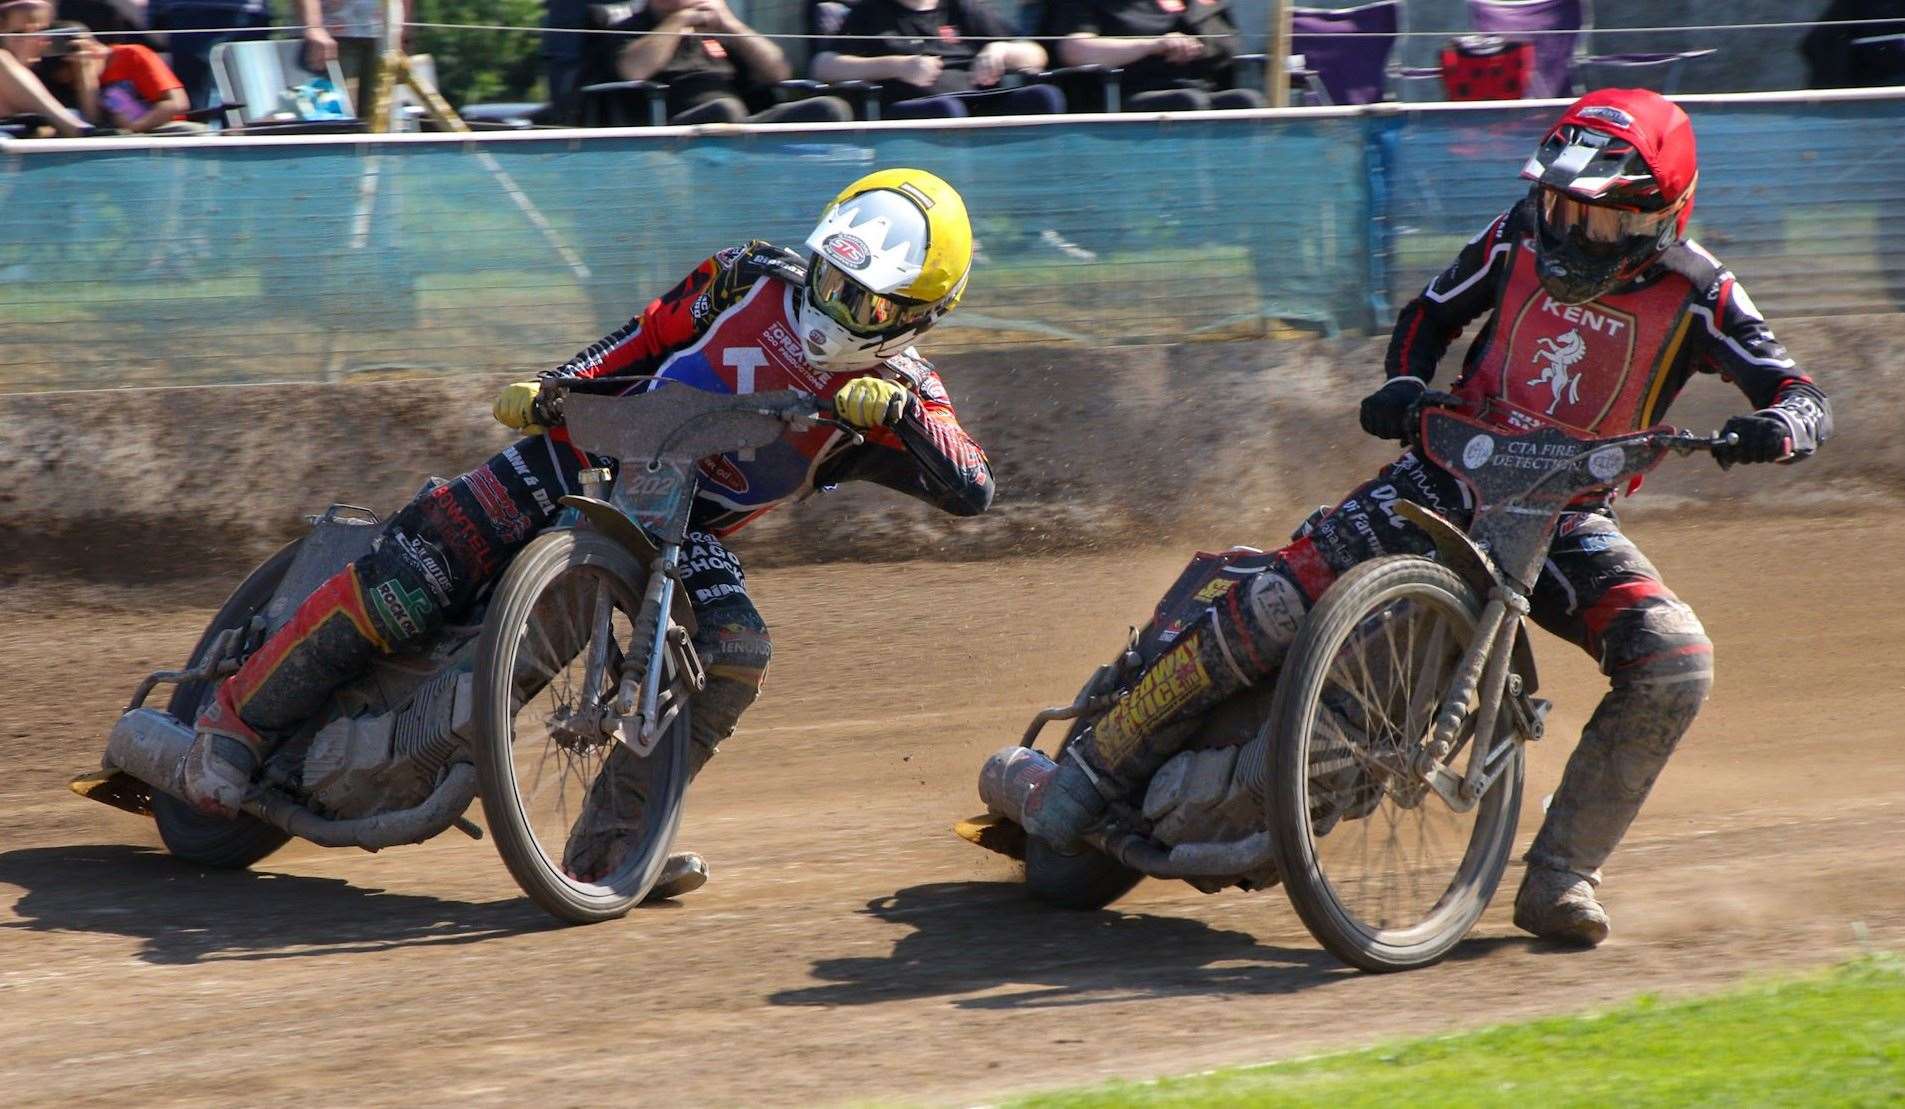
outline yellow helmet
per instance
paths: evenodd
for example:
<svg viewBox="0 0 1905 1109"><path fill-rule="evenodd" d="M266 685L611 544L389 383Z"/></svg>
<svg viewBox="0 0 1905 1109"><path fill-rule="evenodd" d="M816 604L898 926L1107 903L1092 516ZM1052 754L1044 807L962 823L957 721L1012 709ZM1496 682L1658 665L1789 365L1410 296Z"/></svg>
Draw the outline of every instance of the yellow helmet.
<svg viewBox="0 0 1905 1109"><path fill-rule="evenodd" d="M867 175L846 188L829 204L805 244L810 256L808 278L801 304L799 320L809 362L821 370L859 368L898 353L956 306L966 287L972 260L972 235L964 202L953 188L938 177L917 169L890 169Z"/></svg>

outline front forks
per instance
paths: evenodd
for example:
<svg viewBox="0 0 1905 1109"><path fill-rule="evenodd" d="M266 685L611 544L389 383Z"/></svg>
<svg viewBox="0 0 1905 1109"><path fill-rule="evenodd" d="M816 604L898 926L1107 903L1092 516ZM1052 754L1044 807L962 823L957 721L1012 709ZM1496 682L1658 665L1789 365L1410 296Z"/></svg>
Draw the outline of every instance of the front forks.
<svg viewBox="0 0 1905 1109"><path fill-rule="evenodd" d="M1517 742L1541 737L1546 706L1529 698L1518 675L1509 674L1518 624L1530 607L1525 597L1499 586L1492 593L1478 622L1479 633L1464 655L1440 705L1428 740L1418 746L1410 769L1454 811L1471 811L1510 767ZM1468 757L1464 771L1458 774L1447 761L1458 748L1458 736L1467 733ZM1505 701L1516 725L1509 736L1503 737L1497 725ZM1471 700L1477 702L1473 712L1468 711Z"/></svg>

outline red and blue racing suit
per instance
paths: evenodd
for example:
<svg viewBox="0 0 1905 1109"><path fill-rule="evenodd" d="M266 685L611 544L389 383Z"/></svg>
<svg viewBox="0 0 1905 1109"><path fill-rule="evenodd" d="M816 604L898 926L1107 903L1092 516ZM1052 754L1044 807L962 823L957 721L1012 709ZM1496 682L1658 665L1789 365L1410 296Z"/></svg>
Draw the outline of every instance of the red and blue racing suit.
<svg viewBox="0 0 1905 1109"><path fill-rule="evenodd" d="M788 432L773 445L706 459L683 559L683 586L699 618L696 642L710 677L692 717L695 740L711 751L757 694L772 649L767 629L747 593L743 566L721 541L764 512L822 487L856 479L881 484L963 516L986 510L995 488L985 454L961 426L936 371L912 350L858 372L819 374L806 363L796 331L796 310L806 272L798 255L754 241L710 257L627 324L586 349L550 374L594 378L667 378L712 392L739 394L796 388L826 401L856 377L875 375L901 384L910 395L897 426L871 429L860 446L826 425ZM520 440L475 469L425 491L390 518L372 551L329 579L222 688L209 724L230 712L267 742L292 730L319 709L334 687L364 671L375 654L415 649L467 609L478 593L559 510L559 497L579 491L578 471L595 463L559 429Z"/></svg>

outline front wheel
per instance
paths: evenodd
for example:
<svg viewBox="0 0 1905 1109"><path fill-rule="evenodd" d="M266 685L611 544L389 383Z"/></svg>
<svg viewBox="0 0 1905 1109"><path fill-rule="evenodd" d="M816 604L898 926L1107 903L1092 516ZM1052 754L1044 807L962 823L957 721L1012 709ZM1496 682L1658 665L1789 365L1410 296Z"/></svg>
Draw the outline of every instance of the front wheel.
<svg viewBox="0 0 1905 1109"><path fill-rule="evenodd" d="M660 874L676 832L687 778L688 712L685 689L673 688L680 712L647 756L639 756L589 723L616 693L624 667L645 665L646 658L624 658L623 650L643 650L632 642L647 570L628 550L597 532L566 530L539 536L516 558L494 591L475 661L474 759L487 823L506 866L527 895L550 914L571 923L591 923L623 916L649 892ZM599 670L595 689L588 688L591 659ZM595 846L607 834L608 849Z"/></svg>
<svg viewBox="0 0 1905 1109"><path fill-rule="evenodd" d="M1523 765L1519 747L1507 755L1513 762L1468 813L1454 812L1408 766L1477 631L1481 605L1471 588L1451 570L1418 556L1396 556L1367 562L1346 573L1322 598L1295 639L1280 678L1268 726L1275 727L1267 814L1286 888L1297 912L1316 939L1340 959L1366 971L1383 972L1426 966L1443 958L1469 931L1488 906L1509 860L1521 802Z"/></svg>

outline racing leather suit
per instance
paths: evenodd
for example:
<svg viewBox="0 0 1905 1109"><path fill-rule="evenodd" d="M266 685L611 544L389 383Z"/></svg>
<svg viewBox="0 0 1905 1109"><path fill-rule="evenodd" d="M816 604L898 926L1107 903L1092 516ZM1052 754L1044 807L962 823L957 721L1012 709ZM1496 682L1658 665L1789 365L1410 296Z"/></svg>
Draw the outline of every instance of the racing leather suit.
<svg viewBox="0 0 1905 1109"><path fill-rule="evenodd" d="M1533 212L1526 201L1496 219L1401 312L1387 353L1385 373L1432 381L1442 355L1466 326L1488 313L1454 388L1472 414L1506 429L1523 430L1548 422L1600 437L1656 424L1692 374L1709 372L1735 382L1759 412L1788 426L1793 460L1806 457L1832 432L1826 396L1796 368L1730 272L1691 240L1671 249L1636 281L1584 306L1561 305L1543 291L1534 270ZM1579 501L1563 514L1530 602L1535 623L1593 654L1613 686L1586 726L1527 860L1596 880L1711 686L1712 648L1698 620L1616 524L1611 491ZM1133 792L1183 744L1196 717L1243 687L1273 679L1305 613L1340 574L1366 559L1395 553L1434 554L1429 537L1394 511L1396 500L1412 500L1465 527L1474 509L1470 493L1445 470L1410 450L1358 488L1242 588L1229 591L1142 674L1129 695L1073 747L1098 792L1109 798Z"/></svg>
<svg viewBox="0 0 1905 1109"><path fill-rule="evenodd" d="M721 394L792 389L828 400L851 380L872 374L901 384L910 394L897 426L870 429L859 447L827 425L789 431L773 445L704 460L683 559L683 587L699 620L695 641L709 678L692 715L692 736L707 757L756 697L771 654L769 632L748 595L742 565L722 541L758 515L820 487L857 479L879 483L963 516L986 510L994 488L985 454L960 425L936 371L912 350L863 371L823 374L808 367L794 327L806 270L800 256L758 241L720 251L629 322L545 376L598 378L643 377L629 391L653 387L651 375ZM582 453L559 426L543 436L524 438L468 473L427 490L389 519L371 552L326 581L224 685L200 727L251 740L229 725L233 716L266 745L280 740L319 709L336 686L362 673L375 655L418 648L470 605L483 586L559 511L558 498L578 490L578 470L608 462Z"/></svg>

